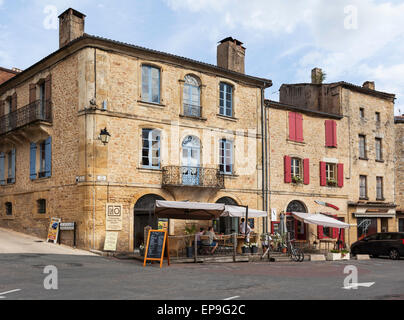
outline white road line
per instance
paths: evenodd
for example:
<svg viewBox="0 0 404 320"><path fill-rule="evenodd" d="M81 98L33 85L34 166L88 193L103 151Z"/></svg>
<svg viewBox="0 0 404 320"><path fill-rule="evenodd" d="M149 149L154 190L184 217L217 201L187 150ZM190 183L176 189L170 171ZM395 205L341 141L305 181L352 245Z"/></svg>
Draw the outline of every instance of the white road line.
<svg viewBox="0 0 404 320"><path fill-rule="evenodd" d="M6 294L17 292L22 290L20 289L16 289L14 290L9 291L1 293L0 294L0 299L2 299L6 298L5 295L8 295Z"/></svg>
<svg viewBox="0 0 404 320"><path fill-rule="evenodd" d="M224 299L224 301L227 301L237 299L241 297L239 296L236 296L232 297Z"/></svg>
<svg viewBox="0 0 404 320"><path fill-rule="evenodd" d="M375 282L371 282L367 283L353 283L350 285L346 287L341 288L344 289L349 290L352 289L358 289L360 287L365 287L369 288L375 284Z"/></svg>

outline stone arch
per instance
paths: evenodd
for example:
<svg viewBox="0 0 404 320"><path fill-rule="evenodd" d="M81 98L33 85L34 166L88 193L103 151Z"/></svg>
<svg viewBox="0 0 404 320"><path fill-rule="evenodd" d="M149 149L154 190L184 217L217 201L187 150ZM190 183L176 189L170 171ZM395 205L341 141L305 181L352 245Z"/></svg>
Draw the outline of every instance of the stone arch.
<svg viewBox="0 0 404 320"><path fill-rule="evenodd" d="M216 232L226 234L238 233L239 222L240 224L239 218L225 217L220 217L220 218L216 220L215 219L213 224L215 231ZM237 206L238 204L236 200L235 200L231 197L227 196L223 196L216 201L216 203L221 203L227 205L232 205Z"/></svg>

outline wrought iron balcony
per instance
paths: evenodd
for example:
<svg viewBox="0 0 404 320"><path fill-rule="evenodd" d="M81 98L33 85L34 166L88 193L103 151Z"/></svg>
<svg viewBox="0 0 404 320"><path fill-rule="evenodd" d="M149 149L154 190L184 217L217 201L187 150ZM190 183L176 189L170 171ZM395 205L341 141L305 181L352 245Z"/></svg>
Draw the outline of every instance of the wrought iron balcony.
<svg viewBox="0 0 404 320"><path fill-rule="evenodd" d="M184 103L183 108L184 108L183 113L184 111L184 116L191 117L195 117L200 118L202 114L202 107L197 105L188 104Z"/></svg>
<svg viewBox="0 0 404 320"><path fill-rule="evenodd" d="M189 187L200 187L205 188L224 189L224 177L218 169L197 167L175 166L168 166L163 168L163 176L162 183L164 187L172 186Z"/></svg>
<svg viewBox="0 0 404 320"><path fill-rule="evenodd" d="M38 100L34 102L15 111L5 115L0 118L0 135L20 128L38 121L40 121L52 123L52 103L50 100L44 101Z"/></svg>

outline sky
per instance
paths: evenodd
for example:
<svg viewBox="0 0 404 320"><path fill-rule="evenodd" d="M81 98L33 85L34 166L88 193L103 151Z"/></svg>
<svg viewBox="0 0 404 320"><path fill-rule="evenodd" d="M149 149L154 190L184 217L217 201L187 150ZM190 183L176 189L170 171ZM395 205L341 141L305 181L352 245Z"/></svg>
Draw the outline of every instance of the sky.
<svg viewBox="0 0 404 320"><path fill-rule="evenodd" d="M396 114L404 113L404 0L248 0L37 0L0 0L0 66L8 68L15 67L25 69L58 49L58 31L57 16L70 6L86 15L86 33L129 43L194 59L216 65L216 49L218 41L230 36L243 42L246 49L246 74L271 79L274 85L266 91L266 97L277 101L280 86L284 83L311 82L311 68L320 67L327 75L326 82L345 81L360 85L367 81L375 81L377 90L397 94Z"/></svg>

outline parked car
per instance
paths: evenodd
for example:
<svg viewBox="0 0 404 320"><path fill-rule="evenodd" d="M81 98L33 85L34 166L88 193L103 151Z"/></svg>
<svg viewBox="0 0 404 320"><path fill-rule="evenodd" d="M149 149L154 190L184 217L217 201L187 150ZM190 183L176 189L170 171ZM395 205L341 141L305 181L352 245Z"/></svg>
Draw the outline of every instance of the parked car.
<svg viewBox="0 0 404 320"><path fill-rule="evenodd" d="M400 259L400 256L404 258L404 233L378 233L366 237L363 239L356 242L351 245L351 252L353 255L362 254L368 254L373 257L384 256L389 256L391 259L396 260Z"/></svg>

